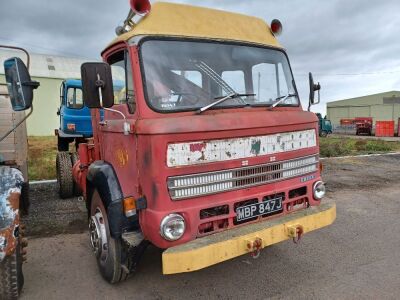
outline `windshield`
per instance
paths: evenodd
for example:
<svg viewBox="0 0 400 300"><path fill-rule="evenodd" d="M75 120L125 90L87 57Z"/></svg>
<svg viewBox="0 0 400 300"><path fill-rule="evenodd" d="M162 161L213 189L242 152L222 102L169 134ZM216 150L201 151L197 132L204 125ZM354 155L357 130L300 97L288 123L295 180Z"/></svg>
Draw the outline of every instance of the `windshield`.
<svg viewBox="0 0 400 300"><path fill-rule="evenodd" d="M161 112L195 110L208 105L225 96L233 94L239 95L226 100L214 106L213 109L218 108L241 107L246 105L253 106L270 106L280 97L290 94L296 94L282 101L278 106L299 106L299 101L288 61L285 54L279 50L241 45L206 42L159 40L147 40L141 45L141 50L148 104L154 109Z"/></svg>

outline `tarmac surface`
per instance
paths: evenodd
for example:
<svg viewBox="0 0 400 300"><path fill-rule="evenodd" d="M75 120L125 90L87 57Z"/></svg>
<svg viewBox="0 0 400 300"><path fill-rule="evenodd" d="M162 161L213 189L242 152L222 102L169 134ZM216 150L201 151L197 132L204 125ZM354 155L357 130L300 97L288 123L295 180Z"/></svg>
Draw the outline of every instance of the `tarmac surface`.
<svg viewBox="0 0 400 300"><path fill-rule="evenodd" d="M324 160L324 179L327 183L328 195L323 201L335 201L337 205L337 219L332 226L305 235L298 246L289 241L265 248L258 259L244 256L192 273L165 276L161 274L161 250L151 247L146 252L136 274L121 284L111 286L103 280L98 272L96 262L89 246L84 205L76 199L58 200L54 186L36 187L31 191L32 206L31 215L26 221L31 236L28 249L28 263L24 265L25 285L21 299L217 299L398 299L400 294L400 187L400 155L366 157Z"/></svg>

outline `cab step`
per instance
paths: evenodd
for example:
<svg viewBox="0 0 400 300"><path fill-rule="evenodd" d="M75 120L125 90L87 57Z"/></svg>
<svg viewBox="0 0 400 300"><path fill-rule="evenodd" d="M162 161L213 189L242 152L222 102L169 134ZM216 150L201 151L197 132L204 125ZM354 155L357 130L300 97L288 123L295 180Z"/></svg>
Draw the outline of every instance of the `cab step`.
<svg viewBox="0 0 400 300"><path fill-rule="evenodd" d="M133 247L137 247L144 239L144 237L141 231L134 231L132 232L126 232L122 233L122 240L125 241L128 246Z"/></svg>

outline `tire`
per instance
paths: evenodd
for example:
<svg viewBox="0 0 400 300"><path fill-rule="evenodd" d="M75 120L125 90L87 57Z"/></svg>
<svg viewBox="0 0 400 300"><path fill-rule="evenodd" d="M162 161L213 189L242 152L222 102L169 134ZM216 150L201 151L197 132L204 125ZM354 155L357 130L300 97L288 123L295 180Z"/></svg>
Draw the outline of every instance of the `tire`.
<svg viewBox="0 0 400 300"><path fill-rule="evenodd" d="M73 180L73 195L78 197L82 195L82 192L78 184ZM71 158L72 168L79 159L79 156L77 152L73 152L72 154L71 152Z"/></svg>
<svg viewBox="0 0 400 300"><path fill-rule="evenodd" d="M59 136L58 136L57 140L58 144L57 142L58 147L58 151L69 151L69 146L70 140L67 138L63 138Z"/></svg>
<svg viewBox="0 0 400 300"><path fill-rule="evenodd" d="M18 240L17 247L12 255L6 257L0 265L0 299L17 299L21 291L24 284L24 278L22 270L22 255L21 255L19 239Z"/></svg>
<svg viewBox="0 0 400 300"><path fill-rule="evenodd" d="M326 137L328 135L327 131L323 130L322 132L321 130L320 136L322 137Z"/></svg>
<svg viewBox="0 0 400 300"><path fill-rule="evenodd" d="M111 237L107 217L107 213L98 192L95 190L92 197L91 204L89 222L89 233L90 239L96 258L99 269L102 276L106 281L112 284L126 280L128 276L128 273L124 271L121 265L122 258L127 259L127 252L121 240L122 239L115 239ZM96 234L94 230L96 225L94 223L97 215L97 220L102 220L103 230L103 234L106 238L106 242L101 238L96 240ZM99 219L99 212L101 216ZM130 265L128 267L129 270Z"/></svg>
<svg viewBox="0 0 400 300"><path fill-rule="evenodd" d="M69 152L57 152L56 163L57 181L59 189L59 194L62 199L71 198L73 195L74 190L73 189L72 166L70 154Z"/></svg>
<svg viewBox="0 0 400 300"><path fill-rule="evenodd" d="M30 205L29 194L29 182L23 182L22 184L20 200L19 206L22 217L28 215Z"/></svg>

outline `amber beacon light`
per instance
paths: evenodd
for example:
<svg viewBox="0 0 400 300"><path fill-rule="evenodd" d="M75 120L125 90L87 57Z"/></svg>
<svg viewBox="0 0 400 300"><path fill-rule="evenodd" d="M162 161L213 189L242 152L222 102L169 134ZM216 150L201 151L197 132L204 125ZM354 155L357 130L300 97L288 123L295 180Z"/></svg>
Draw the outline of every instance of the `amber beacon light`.
<svg viewBox="0 0 400 300"><path fill-rule="evenodd" d="M273 19L271 23L271 30L274 35L277 36L281 34L283 29L282 24L278 19Z"/></svg>

